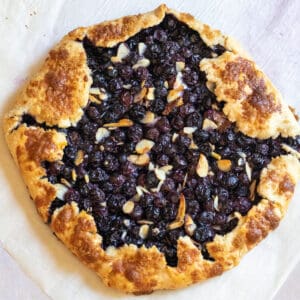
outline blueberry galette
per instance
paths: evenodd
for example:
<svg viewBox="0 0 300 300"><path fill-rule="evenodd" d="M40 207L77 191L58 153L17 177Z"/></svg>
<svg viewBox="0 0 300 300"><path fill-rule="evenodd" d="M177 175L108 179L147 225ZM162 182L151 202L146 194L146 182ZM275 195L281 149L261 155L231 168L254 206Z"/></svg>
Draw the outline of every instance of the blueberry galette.
<svg viewBox="0 0 300 300"><path fill-rule="evenodd" d="M242 256L275 229L285 213L300 174L300 129L297 118L267 77L232 39L195 20L191 15L177 12L162 5L152 12L123 18L72 31L50 52L41 69L28 83L13 109L6 115L4 123L6 138L11 152L20 169L31 196L43 220L49 224L57 237L83 262L95 271L107 285L132 293L148 293L157 289L176 289L218 275L238 264Z"/></svg>

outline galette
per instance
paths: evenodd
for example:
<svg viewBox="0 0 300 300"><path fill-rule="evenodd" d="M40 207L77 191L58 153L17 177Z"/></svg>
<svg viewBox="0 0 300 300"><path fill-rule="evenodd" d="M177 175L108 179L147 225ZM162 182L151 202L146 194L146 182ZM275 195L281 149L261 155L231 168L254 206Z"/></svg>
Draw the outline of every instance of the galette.
<svg viewBox="0 0 300 300"><path fill-rule="evenodd" d="M39 71L33 76L19 96L13 109L5 115L4 130L10 151L21 172L30 194L44 222L50 225L54 233L81 261L96 272L107 285L129 293L141 294L160 289L176 289L213 277L237 265L242 257L277 227L284 215L300 175L300 129L295 112L282 99L280 94L265 75L233 39L194 19L191 15L177 12L162 5L151 12L104 22L95 26L78 28L66 35L51 51Z"/></svg>

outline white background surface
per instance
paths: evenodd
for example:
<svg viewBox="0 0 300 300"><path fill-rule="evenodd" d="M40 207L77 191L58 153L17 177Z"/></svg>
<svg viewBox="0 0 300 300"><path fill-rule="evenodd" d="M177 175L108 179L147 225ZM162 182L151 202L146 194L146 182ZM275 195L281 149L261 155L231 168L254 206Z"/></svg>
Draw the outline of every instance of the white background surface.
<svg viewBox="0 0 300 300"><path fill-rule="evenodd" d="M10 258L0 247L0 299L49 299L38 286L35 281L54 299L94 299L123 298L122 294L113 292L103 287L99 280L70 254L51 234L47 227L43 225L36 213L18 172L7 151L1 132L0 147L1 168L0 173L0 239L2 246L10 252L14 259ZM88 25L129 14L148 11L159 5L160 1L117 0L111 1L18 1L0 0L0 103L1 114L9 108L26 78L39 68L49 49L67 32L78 26ZM241 42L261 68L265 71L281 92L286 101L300 109L297 99L300 82L299 53L300 37L300 2L296 0L268 1L165 1L170 7L191 13L204 22L233 36ZM205 299L271 299L273 294L281 285L299 259L300 241L298 235L300 224L300 210L298 202L299 197L295 197L286 216L279 229L254 250L245 257L240 266L218 278L177 292L156 293L145 298L165 298L171 299L176 295L177 299L195 299L205 295ZM300 289L297 279L300 275L300 267L297 267L276 297L275 300L300 298ZM76 285L83 288L76 290ZM19 264L25 272L20 271Z"/></svg>

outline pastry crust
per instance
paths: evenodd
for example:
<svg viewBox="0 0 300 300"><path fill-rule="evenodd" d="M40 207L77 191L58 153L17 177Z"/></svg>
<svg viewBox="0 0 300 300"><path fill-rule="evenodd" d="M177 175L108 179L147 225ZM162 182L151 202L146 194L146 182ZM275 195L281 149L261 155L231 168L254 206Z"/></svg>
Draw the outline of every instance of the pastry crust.
<svg viewBox="0 0 300 300"><path fill-rule="evenodd" d="M52 126L63 128L75 125L81 117L89 96L89 89L92 83L85 53L81 43L77 42L87 35L97 46L111 47L127 39L145 28L159 24L166 14L170 13L193 29L198 32L207 45L211 46L219 44L225 47L227 51L217 58L201 60L200 68L206 72L209 84L213 84L218 101L226 101L224 112L232 122L236 122L237 128L248 136L260 138L273 138L279 135L293 137L300 133L300 128L293 114L269 80L248 57L234 40L198 21L188 14L176 12L162 5L152 12L105 22L91 27L77 29L68 34L50 53L40 71L33 77L17 100L15 107L5 116L4 129L8 145L13 156L22 173L25 182L40 214L46 223L49 217L48 209L59 191L58 187L47 181L45 169L40 165L43 160L53 161L62 159L64 147L67 145L66 136L55 129L46 130L41 127L28 127L24 124L20 125L23 113L28 113L35 117L37 122ZM214 261L204 259L200 251L187 236L180 238L177 245L178 267L168 267L164 256L155 246L148 249L144 247L138 248L134 245L126 245L116 249L111 247L104 251L101 246L102 237L98 234L93 217L84 211L80 211L75 203L67 204L55 211L51 219L51 228L60 240L82 261L96 272L106 284L124 291L137 294L148 293L158 289L176 289L218 275L238 264L241 257L277 227L286 210L300 176L300 165L296 156L292 153L274 159L262 172L258 192L263 199L249 211L246 216L236 215L239 219L237 227L225 236L217 235L212 242L207 244L207 250Z"/></svg>

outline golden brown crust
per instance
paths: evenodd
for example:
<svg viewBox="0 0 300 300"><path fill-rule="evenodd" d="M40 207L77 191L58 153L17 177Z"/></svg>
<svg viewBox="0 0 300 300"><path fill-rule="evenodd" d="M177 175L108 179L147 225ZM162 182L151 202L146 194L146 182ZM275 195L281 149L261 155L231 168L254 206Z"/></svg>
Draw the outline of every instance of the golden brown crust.
<svg viewBox="0 0 300 300"><path fill-rule="evenodd" d="M214 91L218 101L223 101L226 103L223 110L230 121L235 122L239 130L248 136L262 138L275 138L280 134L285 137L288 136L295 136L300 134L300 127L295 117L287 105L283 102L280 94L275 88L267 77L257 67L254 62L230 52L226 52L222 55L213 59L203 59L200 64L201 70L206 72L208 82L214 86Z"/></svg>
<svg viewBox="0 0 300 300"><path fill-rule="evenodd" d="M4 130L10 150L21 171L30 193L44 221L48 220L48 208L58 192L58 188L47 181L45 171L41 166L43 160L53 161L62 159L63 150L67 143L64 134L56 131L20 125L22 114L28 113L34 116L38 122L51 126L67 127L76 124L82 115L82 109L87 103L91 79L87 65L86 56L81 43L75 41L87 35L97 46L112 47L143 29L160 23L166 14L170 13L199 33L207 45L212 46L219 44L229 50L218 58L206 59L201 62L201 69L205 71L209 82L215 85L214 91L220 101L226 101L224 112L231 121L235 122L240 130L247 135L260 138L275 137L279 134L286 136L294 136L300 133L299 126L290 110L283 102L280 95L267 78L247 57L249 57L234 40L196 20L189 14L179 13L162 5L152 12L135 16L131 16L85 28L78 28L67 35L50 53L40 71L29 83L18 99L14 109L8 113L4 121ZM224 236L217 235L213 241L207 244L207 249L214 261L204 259L201 252L188 236L178 239L178 267L168 267L164 255L155 247L149 248L126 245L116 249L109 247L105 252L101 246L102 238L97 232L95 223L91 215L79 210L75 203L68 204L55 211L51 220L51 227L54 232L80 260L97 272L106 284L124 291L138 294L151 292L157 289L176 289L218 275L238 264L242 256L252 248L270 232L277 227L287 208L288 203L293 194L294 187L300 175L300 165L298 159L291 155L284 155L273 160L262 172L258 192L263 199L249 211L246 216L236 215L239 219L238 227Z"/></svg>

